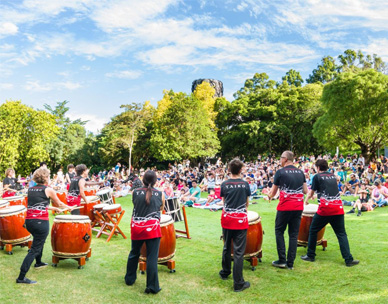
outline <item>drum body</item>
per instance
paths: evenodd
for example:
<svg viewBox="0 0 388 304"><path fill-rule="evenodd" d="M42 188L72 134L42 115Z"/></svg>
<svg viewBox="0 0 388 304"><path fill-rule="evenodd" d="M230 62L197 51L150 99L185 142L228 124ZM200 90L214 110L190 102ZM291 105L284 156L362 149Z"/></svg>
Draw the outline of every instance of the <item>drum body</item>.
<svg viewBox="0 0 388 304"><path fill-rule="evenodd" d="M10 206L21 205L25 206L27 209L27 201L25 196L14 196L10 197L7 197L2 199L8 201Z"/></svg>
<svg viewBox="0 0 388 304"><path fill-rule="evenodd" d="M0 238L3 243L8 244L20 244L25 242L30 239L31 235L23 226L24 226L27 210L24 206L16 205L5 208L0 209Z"/></svg>
<svg viewBox="0 0 388 304"><path fill-rule="evenodd" d="M162 214L160 223L162 236L160 242L159 252L158 259L158 263L162 263L166 262L171 259L175 256L176 244L176 234L174 226L174 222L171 216ZM144 243L141 250L140 260L146 261L146 255L147 257L146 248L146 244Z"/></svg>
<svg viewBox="0 0 388 304"><path fill-rule="evenodd" d="M256 212L252 211L248 211L248 216L249 226L247 232L247 236L246 247L244 255L244 258L250 258L258 255L262 250L263 234L263 230L261 222L261 217ZM233 245L232 247L232 257L233 255Z"/></svg>
<svg viewBox="0 0 388 304"><path fill-rule="evenodd" d="M310 228L313 218L316 213L318 209L318 205L310 204L309 205L305 205L304 208L302 215L300 227L298 237L298 244L301 245L306 246L308 243L309 232ZM318 245L322 243L323 238L325 230L325 227L317 233L317 243Z"/></svg>
<svg viewBox="0 0 388 304"><path fill-rule="evenodd" d="M183 216L182 215L180 206L178 198L174 198L167 199L165 205L165 214L169 215L173 218L174 222L178 222L183 220Z"/></svg>
<svg viewBox="0 0 388 304"><path fill-rule="evenodd" d="M0 209L3 208L5 208L9 206L9 202L6 200L0 200Z"/></svg>
<svg viewBox="0 0 388 304"><path fill-rule="evenodd" d="M103 208L103 211L110 214L114 214L119 213L122 209L121 205L119 204L115 204L111 205L108 205Z"/></svg>
<svg viewBox="0 0 388 304"><path fill-rule="evenodd" d="M112 190L110 189L103 189L99 191L95 194L99 197L101 204L114 204L114 202L112 196Z"/></svg>
<svg viewBox="0 0 388 304"><path fill-rule="evenodd" d="M80 214L83 215L88 216L91 221L95 220L94 219L94 215L93 210L94 210L94 206L100 204L100 201L98 197L96 196L92 196L88 197L88 203L84 203L86 202L81 198L81 205L84 208L80 209Z"/></svg>
<svg viewBox="0 0 388 304"><path fill-rule="evenodd" d="M85 188L84 190L85 196L96 196L96 194L97 190L95 188L91 188L91 187L89 188Z"/></svg>
<svg viewBox="0 0 388 304"><path fill-rule="evenodd" d="M51 240L53 255L58 257L69 258L74 258L85 257L88 253L90 249L92 232L90 219L86 216L78 215L60 215L55 217L51 232Z"/></svg>
<svg viewBox="0 0 388 304"><path fill-rule="evenodd" d="M66 197L67 195L65 191L56 191L56 194L59 200L63 203L67 205Z"/></svg>

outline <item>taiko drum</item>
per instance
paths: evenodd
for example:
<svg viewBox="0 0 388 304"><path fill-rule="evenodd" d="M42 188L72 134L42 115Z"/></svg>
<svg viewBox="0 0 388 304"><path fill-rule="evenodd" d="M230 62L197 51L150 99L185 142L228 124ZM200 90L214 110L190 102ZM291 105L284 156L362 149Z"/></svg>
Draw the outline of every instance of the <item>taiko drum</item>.
<svg viewBox="0 0 388 304"><path fill-rule="evenodd" d="M86 256L90 250L92 232L91 227L91 222L88 216L78 215L60 215L55 217L51 232L51 239L52 249L54 256L66 258L77 258Z"/></svg>
<svg viewBox="0 0 388 304"><path fill-rule="evenodd" d="M26 207L22 205L15 205L0 209L0 238L3 243L8 244L18 244L26 242L31 236L29 232L24 228L25 219L27 211Z"/></svg>
<svg viewBox="0 0 388 304"><path fill-rule="evenodd" d="M96 196L96 192L98 191L94 188L85 188L84 190L85 196Z"/></svg>
<svg viewBox="0 0 388 304"><path fill-rule="evenodd" d="M176 234L174 226L174 222L171 216L163 214L162 213L160 223L162 236L160 242L159 252L158 259L158 263L162 263L166 262L171 259L175 256L176 246ZM140 261L146 261L147 252L146 251L146 244L144 243L141 249Z"/></svg>
<svg viewBox="0 0 388 304"><path fill-rule="evenodd" d="M22 205L26 207L27 209L27 197L23 196L13 196L9 197L6 197L2 199L8 201L10 206Z"/></svg>
<svg viewBox="0 0 388 304"><path fill-rule="evenodd" d="M9 206L9 202L5 200L0 200L0 209L5 208Z"/></svg>
<svg viewBox="0 0 388 304"><path fill-rule="evenodd" d="M84 203L86 202L81 198L81 205L84 208L80 209L80 214L83 215L88 216L91 221L95 220L94 219L94 212L93 214L94 206L95 206L101 203L100 202L99 197L95 196L91 196L86 199L88 199L88 203Z"/></svg>
<svg viewBox="0 0 388 304"><path fill-rule="evenodd" d="M304 246L308 244L308 240L310 227L314 216L316 213L318 209L318 205L312 204L308 204L310 205L305 205L304 208L302 215L299 232L298 237L298 244L300 245L304 245ZM322 243L323 238L325 230L325 227L317 233L317 243L318 245Z"/></svg>

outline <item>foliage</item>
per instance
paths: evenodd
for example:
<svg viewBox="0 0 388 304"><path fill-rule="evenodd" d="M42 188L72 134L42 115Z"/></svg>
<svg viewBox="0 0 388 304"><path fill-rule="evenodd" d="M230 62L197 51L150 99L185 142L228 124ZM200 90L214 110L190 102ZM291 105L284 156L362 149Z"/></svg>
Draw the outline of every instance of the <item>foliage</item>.
<svg viewBox="0 0 388 304"><path fill-rule="evenodd" d="M85 142L87 134L84 126L87 122L80 119L72 120L66 115L69 111L68 102L66 100L62 102L58 102L54 108L47 104L44 105L45 109L50 113L55 116L56 123L59 128L59 133L47 146L50 156L49 166L53 169L58 169L61 167L66 167L67 164L75 162L75 159L80 159L78 155Z"/></svg>
<svg viewBox="0 0 388 304"><path fill-rule="evenodd" d="M322 106L324 110L324 114L317 121L314 126L314 134L321 144L333 148L338 145L347 146L352 144L358 145L361 149L363 156L368 160L375 155L378 147L386 143L386 136L388 133L388 76L374 70L370 69L356 74L351 72L341 73L335 80L324 87L322 99Z"/></svg>
<svg viewBox="0 0 388 304"><path fill-rule="evenodd" d="M154 125L154 129L151 138L151 150L156 158L160 160L179 160L189 158L212 156L218 151L219 143L216 133L212 128L210 122L209 113L202 102L194 94L188 95L181 93L174 93L171 97L171 104L163 114L159 116L155 116Z"/></svg>
<svg viewBox="0 0 388 304"><path fill-rule="evenodd" d="M286 73L286 75L282 77L282 80L287 82L290 86L293 85L297 87L301 87L303 82L304 82L302 77L298 71L291 69Z"/></svg>
<svg viewBox="0 0 388 304"><path fill-rule="evenodd" d="M215 127L214 121L216 117L217 113L214 111L215 101L215 89L207 82L205 81L198 85L193 93L194 97L201 101L201 102L208 113L210 126L213 128Z"/></svg>
<svg viewBox="0 0 388 304"><path fill-rule="evenodd" d="M29 174L32 170L38 166L40 161L46 160L49 156L46 147L49 142L55 138L58 133L58 128L56 124L54 116L44 111L39 111L22 104L21 101L7 101L0 106L0 171L2 176L6 168L11 167L15 169L17 174Z"/></svg>
<svg viewBox="0 0 388 304"><path fill-rule="evenodd" d="M322 58L321 63L317 68L313 70L311 75L306 80L307 83L313 83L320 82L324 84L334 80L338 73L338 68L333 57L329 56L326 56Z"/></svg>

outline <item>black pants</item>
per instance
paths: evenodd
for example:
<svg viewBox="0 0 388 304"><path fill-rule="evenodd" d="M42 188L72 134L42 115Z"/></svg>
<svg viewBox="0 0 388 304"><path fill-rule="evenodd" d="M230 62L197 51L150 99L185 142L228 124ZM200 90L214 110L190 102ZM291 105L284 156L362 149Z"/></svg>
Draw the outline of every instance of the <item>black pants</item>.
<svg viewBox="0 0 388 304"><path fill-rule="evenodd" d="M241 230L237 230L223 229L223 234L224 244L222 258L222 269L220 272L221 276L225 277L231 274L231 244L233 240L233 252L234 256L233 260L234 262L233 268L233 272L234 288L238 289L242 287L244 283L243 272L243 268L244 254L246 246L247 229Z"/></svg>
<svg viewBox="0 0 388 304"><path fill-rule="evenodd" d="M25 221L26 229L33 235L33 240L31 248L29 249L28 253L23 262L20 269L20 274L19 278L24 277L30 268L30 267L33 262L35 258L37 264L41 263L42 254L44 245L47 237L49 233L49 220L28 219Z"/></svg>
<svg viewBox="0 0 388 304"><path fill-rule="evenodd" d="M316 254L315 254L317 239L317 235L319 231L329 223L333 229L338 239L341 252L342 256L347 264L353 261L353 258L350 252L349 244L345 228L344 215L322 216L315 214L312 221L309 232L308 247L307 255L312 258L315 258Z"/></svg>
<svg viewBox="0 0 388 304"><path fill-rule="evenodd" d="M146 287L153 291L158 292L160 288L159 286L158 273L158 264L157 266L159 252L160 238L153 238L155 239L141 240L132 240L132 248L129 254L128 258L127 267L127 271L125 277L125 281L127 285L132 285L136 281L137 275L137 270L139 257L141 248L144 242L146 243L147 255L147 262L146 266L147 278L147 282Z"/></svg>
<svg viewBox="0 0 388 304"><path fill-rule="evenodd" d="M297 246L297 242L302 212L304 211L277 211L275 223L275 231L277 248L279 260L280 263L287 263L288 267L293 267L294 261L296 257ZM288 224L289 243L287 257L286 256L286 251L284 237L284 232L287 227Z"/></svg>

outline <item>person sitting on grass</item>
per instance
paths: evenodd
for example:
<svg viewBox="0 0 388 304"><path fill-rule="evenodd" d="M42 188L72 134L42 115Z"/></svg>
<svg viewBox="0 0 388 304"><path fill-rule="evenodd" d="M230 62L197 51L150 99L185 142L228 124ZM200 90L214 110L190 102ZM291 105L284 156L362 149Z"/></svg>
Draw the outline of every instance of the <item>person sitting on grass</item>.
<svg viewBox="0 0 388 304"><path fill-rule="evenodd" d="M356 195L358 194L359 186L360 182L359 181L354 173L353 172L350 176L350 181L345 183L344 190L345 194L348 190L350 194Z"/></svg>
<svg viewBox="0 0 388 304"><path fill-rule="evenodd" d="M388 204L388 189L380 184L382 183L381 182L378 178L377 180L375 180L374 184L376 187L375 189L374 187L372 194L372 198L376 205L379 207L387 206Z"/></svg>
<svg viewBox="0 0 388 304"><path fill-rule="evenodd" d="M346 213L348 214L355 213L355 209L358 209L357 216L361 216L361 212L364 211L373 211L374 207L374 201L370 199L370 195L369 191L366 187L366 183L362 183L360 187L359 193L359 197L354 204L352 209Z"/></svg>
<svg viewBox="0 0 388 304"><path fill-rule="evenodd" d="M338 175L337 178L337 182L338 188L340 195L343 195L344 186L341 182L341 179Z"/></svg>
<svg viewBox="0 0 388 304"><path fill-rule="evenodd" d="M189 191L184 194L181 199L184 203L185 205L190 207L200 199L201 195L201 189L198 187L196 179L192 181L192 186L189 190Z"/></svg>

